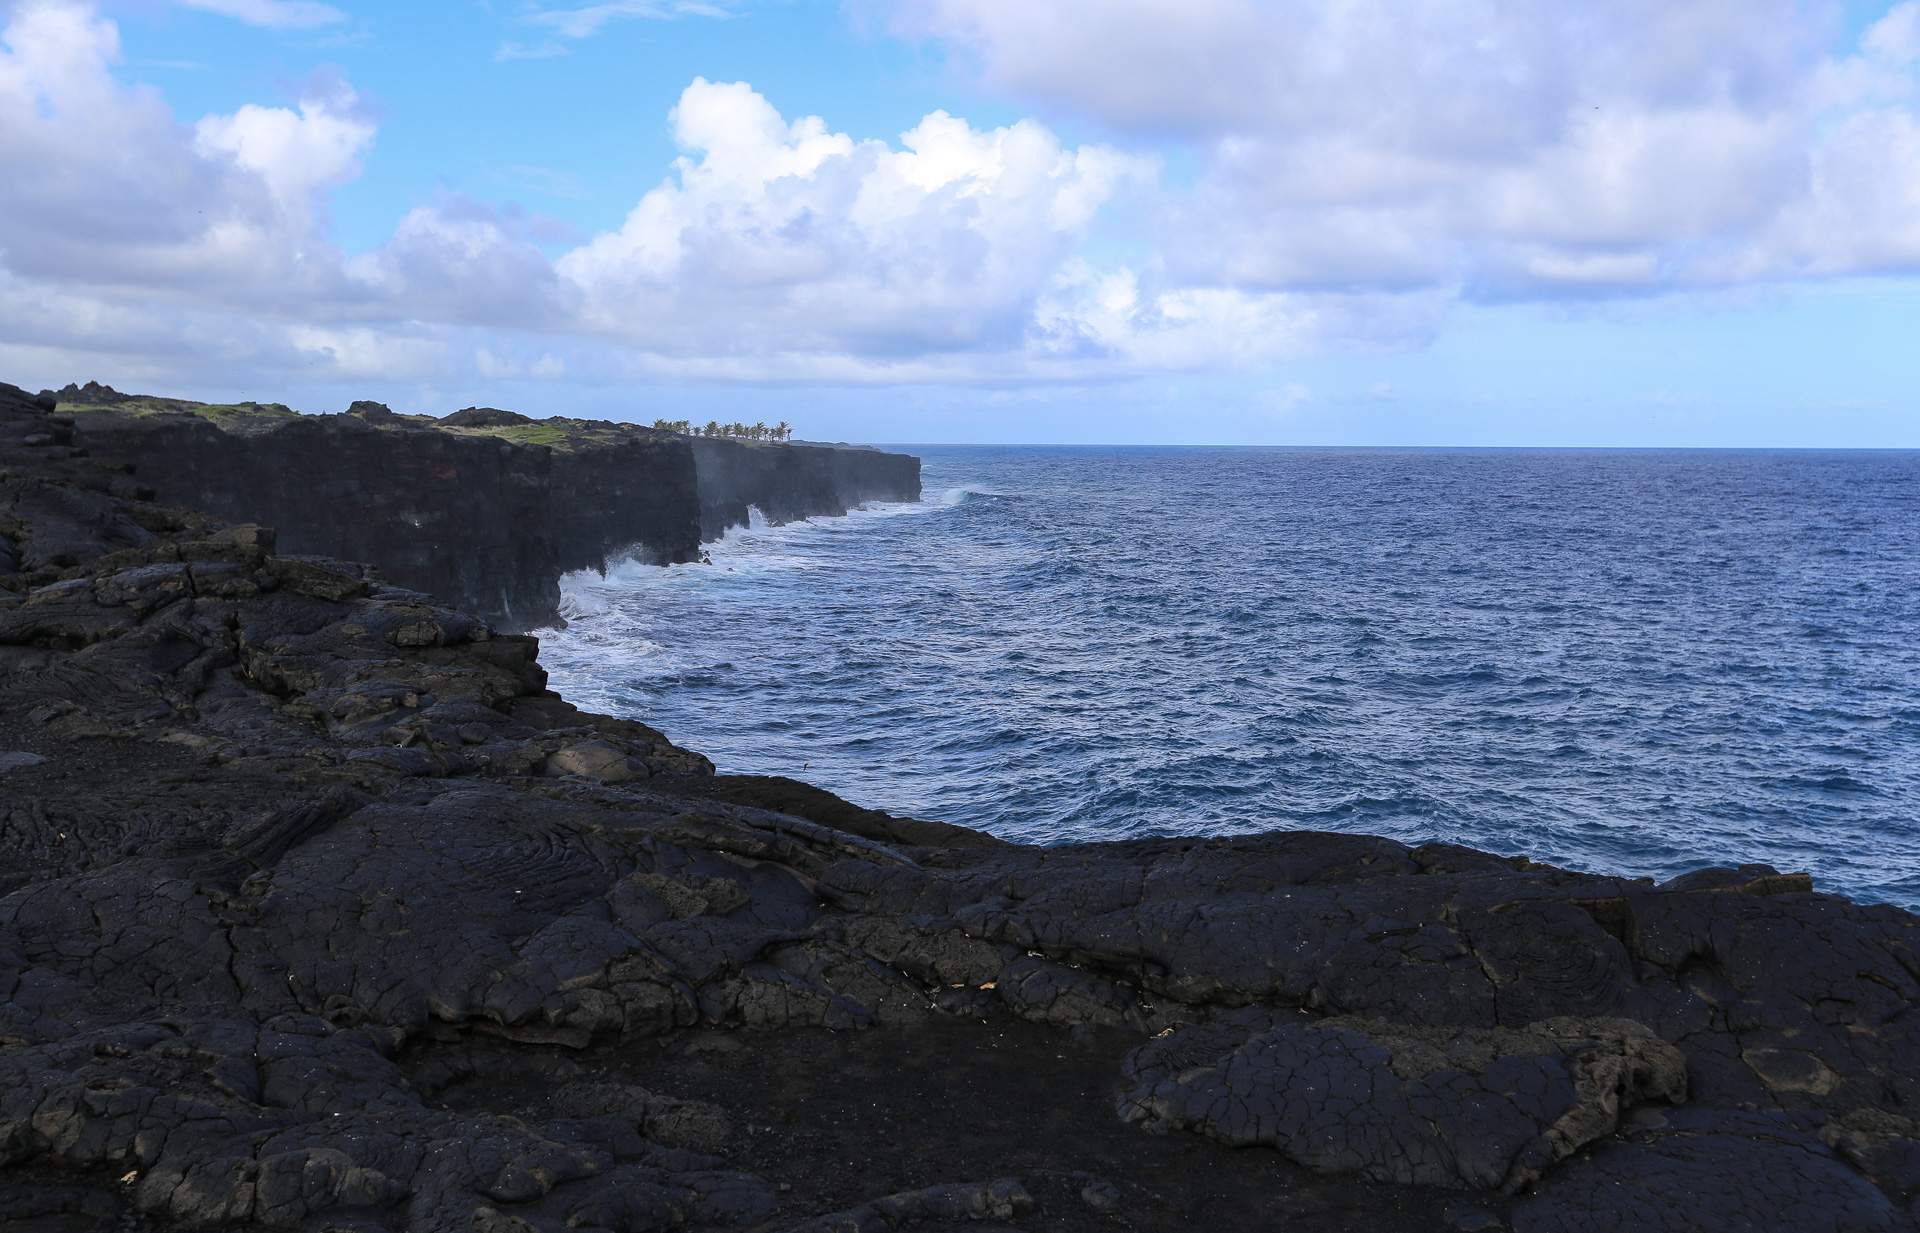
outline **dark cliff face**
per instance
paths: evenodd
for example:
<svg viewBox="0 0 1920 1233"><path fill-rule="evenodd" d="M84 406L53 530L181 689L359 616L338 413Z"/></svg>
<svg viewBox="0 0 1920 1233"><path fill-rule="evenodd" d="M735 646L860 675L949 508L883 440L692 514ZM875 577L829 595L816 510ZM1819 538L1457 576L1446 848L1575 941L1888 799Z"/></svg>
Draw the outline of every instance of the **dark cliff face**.
<svg viewBox="0 0 1920 1233"><path fill-rule="evenodd" d="M282 552L372 561L398 585L446 597L509 628L528 628L554 619L563 572L604 566L610 556L630 552L661 563L698 559L699 546L692 456L684 441L645 437L596 449L589 458L558 458L551 447L409 427L377 428L354 416L299 417L260 433L235 435L192 415L135 418L99 411L75 416L86 447L101 461L139 460L139 471L161 501L274 525Z"/></svg>
<svg viewBox="0 0 1920 1233"><path fill-rule="evenodd" d="M703 540L720 539L728 528L749 525L749 506L758 508L766 519L776 525L817 516L840 516L865 501L917 501L921 499L920 462L916 457L871 450L698 438L691 442L697 466L700 528Z"/></svg>
<svg viewBox="0 0 1920 1233"><path fill-rule="evenodd" d="M505 629L526 630L557 620L560 576L624 557L660 564L699 560L701 542L748 521L747 506L758 506L772 522L841 513L865 500L918 500L919 460L875 451L698 440L629 425L567 421L550 444L479 431L450 431L367 404L367 414L302 416L284 412L237 417L233 429L192 411L140 415L75 409L75 441L99 461L133 467L158 501L274 526L282 552L373 562L397 585L445 597Z"/></svg>

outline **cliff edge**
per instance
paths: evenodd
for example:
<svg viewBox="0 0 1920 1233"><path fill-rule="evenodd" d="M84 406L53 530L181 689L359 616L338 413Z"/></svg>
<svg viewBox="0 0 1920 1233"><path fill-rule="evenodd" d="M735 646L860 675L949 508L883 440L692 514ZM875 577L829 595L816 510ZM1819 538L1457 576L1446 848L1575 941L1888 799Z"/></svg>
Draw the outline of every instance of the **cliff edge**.
<svg viewBox="0 0 1920 1233"><path fill-rule="evenodd" d="M135 395L90 383L57 392L63 444L131 474L153 500L274 527L284 553L376 562L395 584L435 594L510 631L534 628L557 621L560 576L625 557L662 565L700 560L701 546L746 523L753 506L774 524L839 514L868 501L919 500L919 460L873 450L697 438L628 424L563 418L537 420L493 408L472 408L441 419L402 415L367 401L340 415L301 415L277 404L214 405Z"/></svg>

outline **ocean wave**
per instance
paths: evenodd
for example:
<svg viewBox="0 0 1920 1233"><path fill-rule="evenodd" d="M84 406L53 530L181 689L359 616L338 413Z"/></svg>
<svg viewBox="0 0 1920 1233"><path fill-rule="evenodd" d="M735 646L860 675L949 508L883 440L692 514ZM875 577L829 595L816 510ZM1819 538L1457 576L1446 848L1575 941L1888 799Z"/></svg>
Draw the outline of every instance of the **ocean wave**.
<svg viewBox="0 0 1920 1233"><path fill-rule="evenodd" d="M1312 827L1454 842L1597 870L1662 878L1708 863L1759 861L1811 869L1825 888L1920 903L1920 680L1920 611L1903 599L1920 588L1920 516L1903 502L1920 477L1915 455L1870 455L1808 468L1793 455L951 450L926 452L926 501L776 527L757 517L708 548L712 564L657 567L626 563L564 580L566 629L543 633L556 688L655 724L734 771L802 775L861 803L1040 841ZM1649 506L1643 469L1657 465L1668 500Z"/></svg>

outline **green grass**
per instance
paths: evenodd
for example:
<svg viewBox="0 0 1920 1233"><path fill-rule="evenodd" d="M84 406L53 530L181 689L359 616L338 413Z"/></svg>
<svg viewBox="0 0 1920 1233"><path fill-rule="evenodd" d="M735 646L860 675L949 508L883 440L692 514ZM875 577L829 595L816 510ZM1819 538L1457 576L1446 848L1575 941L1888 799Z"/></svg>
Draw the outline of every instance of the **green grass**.
<svg viewBox="0 0 1920 1233"><path fill-rule="evenodd" d="M653 432L638 425L617 424L560 417L556 417L525 425L476 428L446 428L441 430L465 435L494 437L522 444L547 446L565 451L619 443Z"/></svg>
<svg viewBox="0 0 1920 1233"><path fill-rule="evenodd" d="M282 403L201 404L182 400L158 398L141 398L110 406L99 406L65 403L59 405L60 410L68 412L93 412L102 411L142 418L160 415L192 414L224 426L245 421L292 419L301 415Z"/></svg>
<svg viewBox="0 0 1920 1233"><path fill-rule="evenodd" d="M525 425L477 428L442 427L435 417L423 415L400 415L399 422L385 427L434 428L455 435L497 438L521 444L546 446L567 452L621 443L639 437L654 435L654 430L642 426L557 417ZM245 432L271 428L277 424L307 417L279 403L202 404L183 400L149 397L112 405L59 404L63 412L105 412L139 418L184 414L198 416L228 431Z"/></svg>

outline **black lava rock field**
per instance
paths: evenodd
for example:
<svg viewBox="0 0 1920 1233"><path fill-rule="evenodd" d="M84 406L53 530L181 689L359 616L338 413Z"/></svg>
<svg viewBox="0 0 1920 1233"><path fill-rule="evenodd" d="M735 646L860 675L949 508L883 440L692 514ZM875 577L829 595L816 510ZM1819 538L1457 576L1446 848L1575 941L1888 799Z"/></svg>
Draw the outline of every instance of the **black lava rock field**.
<svg viewBox="0 0 1920 1233"><path fill-rule="evenodd" d="M168 484L138 459L94 459L69 416L9 386L0 395L0 1215L9 1230L258 1229L479 1233L1155 1230L1908 1231L1920 1181L1920 934L1907 911L1854 904L1763 865L1704 870L1658 887L1453 847L1311 831L1038 848L866 809L792 780L725 775L643 723L584 713L546 689L535 642L382 579L376 564L278 555L274 531L153 503Z"/></svg>

